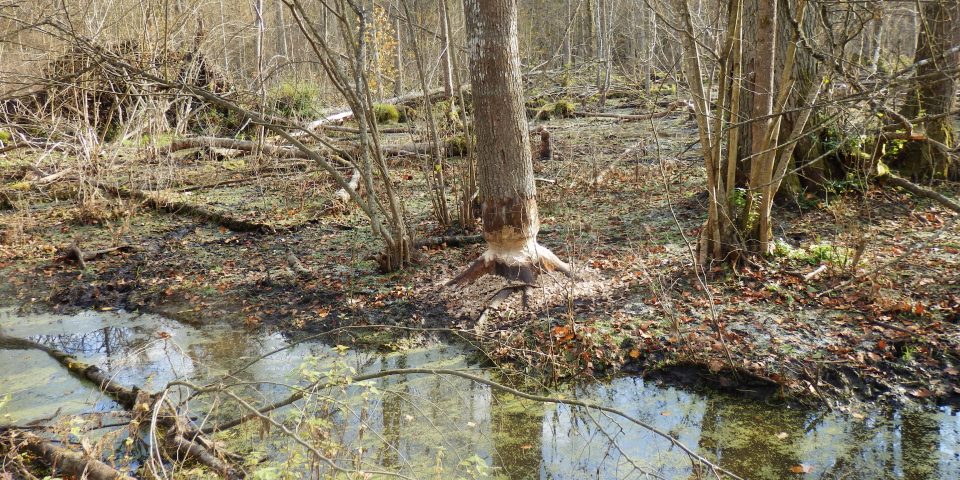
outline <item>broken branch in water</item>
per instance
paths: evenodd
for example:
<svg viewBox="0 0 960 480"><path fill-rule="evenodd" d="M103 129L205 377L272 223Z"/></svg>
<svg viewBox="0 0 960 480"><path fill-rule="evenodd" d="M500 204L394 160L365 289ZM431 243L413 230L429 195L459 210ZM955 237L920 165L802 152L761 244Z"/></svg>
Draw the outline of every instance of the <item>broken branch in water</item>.
<svg viewBox="0 0 960 480"><path fill-rule="evenodd" d="M116 382L105 372L95 365L89 365L79 361L74 357L60 350L29 340L0 334L0 348L15 349L33 349L45 352L70 372L82 379L94 383L101 390L125 408L135 413L150 412L158 401L158 397L136 387L128 388ZM165 428L167 433L164 437L164 446L175 458L183 460L193 460L206 466L228 479L241 478L241 474L211 451L212 442L203 437L201 433L187 427L189 422L168 406L156 405L164 413L156 417L157 424Z"/></svg>
<svg viewBox="0 0 960 480"><path fill-rule="evenodd" d="M20 430L12 430L5 433L6 441L15 446L21 446L41 459L55 471L60 473L91 480L134 480L133 477L124 474L96 458L56 445L51 441L33 433Z"/></svg>

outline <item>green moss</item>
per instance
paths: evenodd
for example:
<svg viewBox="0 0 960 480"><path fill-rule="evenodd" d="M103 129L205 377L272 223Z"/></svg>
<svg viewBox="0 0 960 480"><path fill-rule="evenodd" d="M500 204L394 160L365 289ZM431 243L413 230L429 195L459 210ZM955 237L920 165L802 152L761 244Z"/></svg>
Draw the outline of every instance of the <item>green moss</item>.
<svg viewBox="0 0 960 480"><path fill-rule="evenodd" d="M398 123L400 119L400 113L398 109L395 105L385 104L374 104L374 112L376 120L378 124L389 123Z"/></svg>
<svg viewBox="0 0 960 480"><path fill-rule="evenodd" d="M446 138L444 142L447 156L465 156L467 153L467 138L462 134L451 136Z"/></svg>
<svg viewBox="0 0 960 480"><path fill-rule="evenodd" d="M320 95L319 89L316 85L305 83L295 83L283 82L271 95L274 106L279 114L283 116L301 118L312 117L318 114L317 106L319 101Z"/></svg>
<svg viewBox="0 0 960 480"><path fill-rule="evenodd" d="M0 130L0 142L9 142L12 138L12 136L10 132L4 130Z"/></svg>
<svg viewBox="0 0 960 480"><path fill-rule="evenodd" d="M675 95L677 92L677 88L676 84L668 83L663 84L655 84L651 86L650 92L651 94L666 95Z"/></svg>
<svg viewBox="0 0 960 480"><path fill-rule="evenodd" d="M537 119L542 120L549 120L553 118L570 118L574 116L576 109L575 105L570 100L562 99L556 102L547 104L540 108L537 113Z"/></svg>

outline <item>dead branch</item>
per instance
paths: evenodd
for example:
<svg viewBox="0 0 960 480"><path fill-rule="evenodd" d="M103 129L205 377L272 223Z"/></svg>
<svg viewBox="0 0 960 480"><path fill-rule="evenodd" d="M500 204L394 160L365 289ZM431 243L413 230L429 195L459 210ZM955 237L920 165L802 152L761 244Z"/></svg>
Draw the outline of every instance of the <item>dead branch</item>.
<svg viewBox="0 0 960 480"><path fill-rule="evenodd" d="M58 259L65 262L74 262L80 265L81 269L86 269L86 261L94 260L108 253L116 251L130 251L135 249L130 245L123 245L92 251L83 251L75 242L67 247L61 250L61 253Z"/></svg>
<svg viewBox="0 0 960 480"><path fill-rule="evenodd" d="M251 153L257 151L258 147L257 142L224 138L203 136L205 137L192 137L180 138L172 142L170 148L170 152L193 148L223 148ZM313 160L313 158L297 148L281 146L272 144L263 144L260 150L265 154L279 158ZM344 165L350 165L347 161L335 155L329 155L330 152L320 152L326 154L325 156Z"/></svg>
<svg viewBox="0 0 960 480"><path fill-rule="evenodd" d="M314 276L314 272L305 266L303 264L299 259L292 251L288 251L286 257L287 262L297 275L303 278L311 278Z"/></svg>
<svg viewBox="0 0 960 480"><path fill-rule="evenodd" d="M203 206L174 200L165 194L158 192L145 191L108 185L99 182L94 184L100 189L116 197L136 200L151 208L169 213L190 216L228 229L235 232L265 232L272 233L278 230L274 226L264 223L240 219L221 212L214 211Z"/></svg>

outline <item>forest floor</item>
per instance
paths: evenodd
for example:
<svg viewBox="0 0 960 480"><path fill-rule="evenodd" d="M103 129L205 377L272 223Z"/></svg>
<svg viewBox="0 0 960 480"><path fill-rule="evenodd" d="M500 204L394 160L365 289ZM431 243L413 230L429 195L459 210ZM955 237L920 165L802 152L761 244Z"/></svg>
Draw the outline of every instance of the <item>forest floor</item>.
<svg viewBox="0 0 960 480"><path fill-rule="evenodd" d="M276 227L276 231L239 233L192 216L164 213L90 192L52 185L25 189L17 165L62 165L64 158L14 152L0 158L8 207L0 211L0 303L28 309L123 309L156 312L193 324L226 321L252 329L272 328L298 335L335 331L333 341L366 343L382 348L402 348L427 335L454 335L481 346L487 360L556 378L582 378L626 371L668 375L730 389L839 403L855 399L890 398L947 401L960 395L960 232L956 215L934 203L885 186L848 186L835 195L808 197L798 204L776 207L778 254L735 271L720 265L698 277L693 267L692 246L705 214L704 172L694 123L680 112L656 120L629 122L595 118L556 119L542 122L552 133L556 158L536 163L538 190L542 228L539 240L575 267L577 281L545 275L525 306L517 294L485 314L483 324L476 324L492 296L508 284L493 277L456 290L442 285L482 252L483 244L419 249L416 266L390 274L377 273L378 244L358 209L330 209L333 185L325 174L299 168L276 173L279 160L263 161L259 175L250 175L255 160L242 156L211 156L192 151L147 156L136 145L114 160L109 181L135 186L162 185L174 199ZM393 160L394 178L418 238L461 233L440 228L432 218L421 166L417 160ZM133 250L111 252L79 265L57 259L72 242L87 252L124 244ZM960 184L939 184L938 191L957 198ZM409 134L390 134L387 142L409 143ZM309 272L291 269L291 256ZM610 112L638 113L612 104ZM207 185L189 192L175 193L175 189Z"/></svg>

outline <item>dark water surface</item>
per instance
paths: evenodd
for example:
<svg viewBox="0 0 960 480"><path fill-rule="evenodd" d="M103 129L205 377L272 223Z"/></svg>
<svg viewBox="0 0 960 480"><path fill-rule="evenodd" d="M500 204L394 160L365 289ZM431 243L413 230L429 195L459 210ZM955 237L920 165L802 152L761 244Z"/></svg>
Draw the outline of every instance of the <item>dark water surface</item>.
<svg viewBox="0 0 960 480"><path fill-rule="evenodd" d="M456 377L406 374L326 390L307 403L275 414L345 467L394 471L413 478L541 478L545 479L696 478L689 458L671 444L626 420L595 411L519 400L512 395ZM696 451L745 478L906 479L960 479L960 418L954 408L927 409L879 406L847 413L796 409L717 393L693 392L628 377L554 393L617 408L671 434ZM0 310L0 333L26 337L74 354L109 371L121 383L158 390L176 378L202 383L289 343L281 334L254 334L217 325L198 329L156 316L109 312L87 312L72 316L42 315L18 316L9 310ZM257 362L233 378L244 385L234 390L258 406L290 394L286 385L303 385L316 376L419 367L465 369L496 379L496 372L480 372L459 347L439 343L388 354L340 349L318 342L300 344ZM93 388L71 376L42 352L0 349L0 424L21 424L53 413L97 415L120 409ZM248 469L261 478L310 478L310 461L287 438L248 424L224 437L231 449L266 461ZM203 418L211 401L191 402L191 411ZM219 409L208 421L232 417L236 413Z"/></svg>

